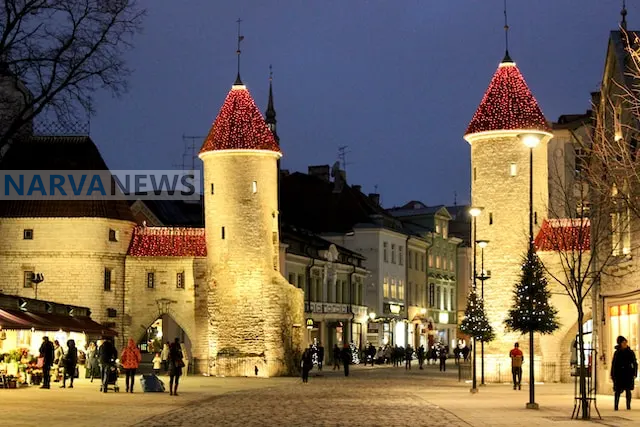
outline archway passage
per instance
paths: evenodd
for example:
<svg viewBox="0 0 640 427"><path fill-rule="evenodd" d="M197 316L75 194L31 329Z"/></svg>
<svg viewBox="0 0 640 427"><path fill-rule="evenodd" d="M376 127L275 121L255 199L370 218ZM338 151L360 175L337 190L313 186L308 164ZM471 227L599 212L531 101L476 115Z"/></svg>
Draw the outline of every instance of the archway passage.
<svg viewBox="0 0 640 427"><path fill-rule="evenodd" d="M187 371L192 369L192 345L191 340L182 327L168 314L163 314L154 321L146 330L138 345L142 354L142 362L139 369L143 373L150 373L153 369L153 360L156 354L161 355L164 344L171 344L177 338L183 346L184 359ZM166 373L166 365L163 363L160 370L160 374Z"/></svg>

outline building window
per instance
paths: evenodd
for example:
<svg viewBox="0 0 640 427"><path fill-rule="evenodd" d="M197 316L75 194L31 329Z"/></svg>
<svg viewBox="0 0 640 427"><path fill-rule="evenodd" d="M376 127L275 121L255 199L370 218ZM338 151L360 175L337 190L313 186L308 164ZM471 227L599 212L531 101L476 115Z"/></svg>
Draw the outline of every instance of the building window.
<svg viewBox="0 0 640 427"><path fill-rule="evenodd" d="M399 255L398 253L399 259L399 265L404 265L404 248L403 246L399 246L398 251L399 249Z"/></svg>
<svg viewBox="0 0 640 427"><path fill-rule="evenodd" d="M395 264L396 262L396 246L395 244L391 244L391 263Z"/></svg>
<svg viewBox="0 0 640 427"><path fill-rule="evenodd" d="M336 280L336 289L335 302L338 303L343 303L343 298L342 300L343 294L344 282L340 280Z"/></svg>
<svg viewBox="0 0 640 427"><path fill-rule="evenodd" d="M184 272L178 272L176 275L176 288L179 289L184 289L185 287L185 281Z"/></svg>
<svg viewBox="0 0 640 427"><path fill-rule="evenodd" d="M617 343L615 342L617 337L621 335L627 338L629 347L636 352L638 351L638 323L639 325L638 306L637 302L630 304L626 304L613 306L609 307L610 340L611 346L610 348L613 349Z"/></svg>
<svg viewBox="0 0 640 427"><path fill-rule="evenodd" d="M24 229L23 232L23 239L26 240L32 240L33 238L33 229Z"/></svg>
<svg viewBox="0 0 640 427"><path fill-rule="evenodd" d="M147 275L147 288L151 289L155 287L155 273L153 272L148 272Z"/></svg>
<svg viewBox="0 0 640 427"><path fill-rule="evenodd" d="M390 298L394 299L397 298L397 284L395 279L391 279L391 286L390 284L391 291Z"/></svg>
<svg viewBox="0 0 640 427"><path fill-rule="evenodd" d="M384 298L390 298L391 293L390 288L389 278L388 277L384 277L383 286L383 294Z"/></svg>
<svg viewBox="0 0 640 427"><path fill-rule="evenodd" d="M257 193L257 181L253 181L252 184L252 193Z"/></svg>
<svg viewBox="0 0 640 427"><path fill-rule="evenodd" d="M398 283L398 294L397 298L400 299L404 299L405 297L405 291L404 282L401 280L399 280Z"/></svg>
<svg viewBox="0 0 640 427"><path fill-rule="evenodd" d="M295 286L296 284L296 275L293 273L289 273L289 283Z"/></svg>
<svg viewBox="0 0 640 427"><path fill-rule="evenodd" d="M442 235L444 239L448 239L448 223L445 221L443 221L442 228Z"/></svg>
<svg viewBox="0 0 640 427"><path fill-rule="evenodd" d="M455 291L454 289L450 289L448 297L448 310L451 311L452 309L454 297L454 293Z"/></svg>
<svg viewBox="0 0 640 427"><path fill-rule="evenodd" d="M413 265L412 262L413 251L409 250L408 251L407 256L407 260L408 268L411 269Z"/></svg>
<svg viewBox="0 0 640 427"><path fill-rule="evenodd" d="M475 181L477 177L476 169L474 166L473 171L473 180Z"/></svg>
<svg viewBox="0 0 640 427"><path fill-rule="evenodd" d="M117 237L117 233L116 230L112 229L109 229L109 232L108 237L110 242L116 242L118 241Z"/></svg>
<svg viewBox="0 0 640 427"><path fill-rule="evenodd" d="M493 223L493 215L490 211L489 216L489 225L492 225Z"/></svg>
<svg viewBox="0 0 640 427"><path fill-rule="evenodd" d="M414 252L414 265L416 270L418 270L418 252ZM425 255L421 254L421 258L423 266L424 266L424 256ZM423 270L424 272L424 269Z"/></svg>
<svg viewBox="0 0 640 427"><path fill-rule="evenodd" d="M298 274L297 277L297 287L301 289L305 289L305 276L301 274Z"/></svg>
<svg viewBox="0 0 640 427"><path fill-rule="evenodd" d="M221 239L224 240L225 238L225 228L223 225L221 228Z"/></svg>
<svg viewBox="0 0 640 427"><path fill-rule="evenodd" d="M439 219L437 222L436 220L436 232L438 235L441 231L441 227Z"/></svg>
<svg viewBox="0 0 640 427"><path fill-rule="evenodd" d="M104 291L111 291L111 284L112 270L108 268L104 268Z"/></svg>
<svg viewBox="0 0 640 427"><path fill-rule="evenodd" d="M425 270L426 256L423 254L422 253L420 257L421 263L421 271L424 272Z"/></svg>
<svg viewBox="0 0 640 427"><path fill-rule="evenodd" d="M437 307L438 309L442 309L442 291L440 286L437 286L436 289L436 301Z"/></svg>
<svg viewBox="0 0 640 427"><path fill-rule="evenodd" d="M631 236L630 229L630 218L629 209L624 209L611 215L612 221L612 255L626 255L630 253Z"/></svg>
<svg viewBox="0 0 640 427"><path fill-rule="evenodd" d="M33 271L24 271L23 276L23 287L26 288L32 288L33 286L33 281L32 283L33 275Z"/></svg>
<svg viewBox="0 0 640 427"><path fill-rule="evenodd" d="M430 282L429 287L428 304L430 308L433 308L435 305L435 286L432 282L431 284Z"/></svg>
<svg viewBox="0 0 640 427"><path fill-rule="evenodd" d="M211 183L211 193L213 196L214 192L214 185L215 184Z"/></svg>
<svg viewBox="0 0 640 427"><path fill-rule="evenodd" d="M383 242L383 260L384 262L388 262L388 242Z"/></svg>
<svg viewBox="0 0 640 427"><path fill-rule="evenodd" d="M428 257L428 265L431 269L433 266L433 254L430 253Z"/></svg>
<svg viewBox="0 0 640 427"><path fill-rule="evenodd" d="M509 173L511 177L515 177L517 174L517 167L516 163L511 163L509 169Z"/></svg>
<svg viewBox="0 0 640 427"><path fill-rule="evenodd" d="M441 259L440 255L436 255L436 268L441 268Z"/></svg>

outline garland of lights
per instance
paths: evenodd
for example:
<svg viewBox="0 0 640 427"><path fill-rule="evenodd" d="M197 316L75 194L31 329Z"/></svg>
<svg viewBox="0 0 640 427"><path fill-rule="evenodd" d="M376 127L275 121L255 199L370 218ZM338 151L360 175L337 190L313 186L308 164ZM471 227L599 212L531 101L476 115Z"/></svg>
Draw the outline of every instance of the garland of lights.
<svg viewBox="0 0 640 427"><path fill-rule="evenodd" d="M130 246L128 251L128 255L135 256L172 256L205 257L207 254L205 232L204 228L166 227L147 227L141 226L135 228Z"/></svg>
<svg viewBox="0 0 640 427"><path fill-rule="evenodd" d="M535 246L538 251L586 251L590 250L590 223L589 219L554 219L550 220L545 220L535 240Z"/></svg>
<svg viewBox="0 0 640 427"><path fill-rule="evenodd" d="M475 289L472 289L467 298L467 306L465 310L465 314L459 328L461 332L472 337L477 341L489 342L493 340L495 336L493 329L489 322L485 312L483 300L477 294Z"/></svg>
<svg viewBox="0 0 640 427"><path fill-rule="evenodd" d="M267 150L277 152L281 152L272 132L267 125L249 92L244 85L233 86L227 96L199 153L210 151L239 149L256 150Z"/></svg>
<svg viewBox="0 0 640 427"><path fill-rule="evenodd" d="M487 90L466 131L465 135L489 131L526 129L552 132L535 98L532 94L517 66L513 63L501 63L491 81Z"/></svg>
<svg viewBox="0 0 640 427"><path fill-rule="evenodd" d="M507 329L524 333L536 332L548 335L560 327L557 319L558 311L550 303L551 294L547 286L548 285L543 266L535 251L530 249L521 268L521 279L516 285L513 297L513 306L509 311L505 324Z"/></svg>

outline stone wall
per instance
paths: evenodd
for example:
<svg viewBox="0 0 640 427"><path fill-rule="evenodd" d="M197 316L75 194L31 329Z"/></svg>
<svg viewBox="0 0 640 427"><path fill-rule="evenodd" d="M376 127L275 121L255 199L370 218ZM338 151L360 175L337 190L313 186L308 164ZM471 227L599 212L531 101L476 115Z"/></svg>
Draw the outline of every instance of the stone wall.
<svg viewBox="0 0 640 427"><path fill-rule="evenodd" d="M115 323L113 327L120 335L118 345L122 345L123 325L122 319L124 298L125 258L134 224L126 221L97 218L24 218L16 219L6 218L0 220L0 288L3 293L34 298L35 287L24 287L24 271L30 271L43 274L45 279L37 288L37 298L65 304L72 304L89 307L92 312L92 318L100 323ZM105 268L111 269L111 290L105 291ZM33 240L22 239L24 229L33 229ZM117 242L109 241L109 229L116 230ZM117 313L117 317L108 317L107 308L114 308Z"/></svg>

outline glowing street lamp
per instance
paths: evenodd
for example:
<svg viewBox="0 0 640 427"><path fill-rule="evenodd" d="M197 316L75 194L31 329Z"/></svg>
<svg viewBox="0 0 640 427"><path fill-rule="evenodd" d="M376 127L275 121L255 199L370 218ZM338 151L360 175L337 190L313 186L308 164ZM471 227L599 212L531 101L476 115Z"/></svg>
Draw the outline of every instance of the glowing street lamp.
<svg viewBox="0 0 640 427"><path fill-rule="evenodd" d="M476 349L476 340L473 336L473 376L471 393L477 393L477 384L476 359L477 352ZM473 240L475 243L476 239L477 230L476 221L477 217L481 215L483 208L478 206L469 208L469 213L473 218ZM476 253L475 244L474 242L473 255L473 288L475 293L477 289L476 281L477 277L477 268Z"/></svg>

